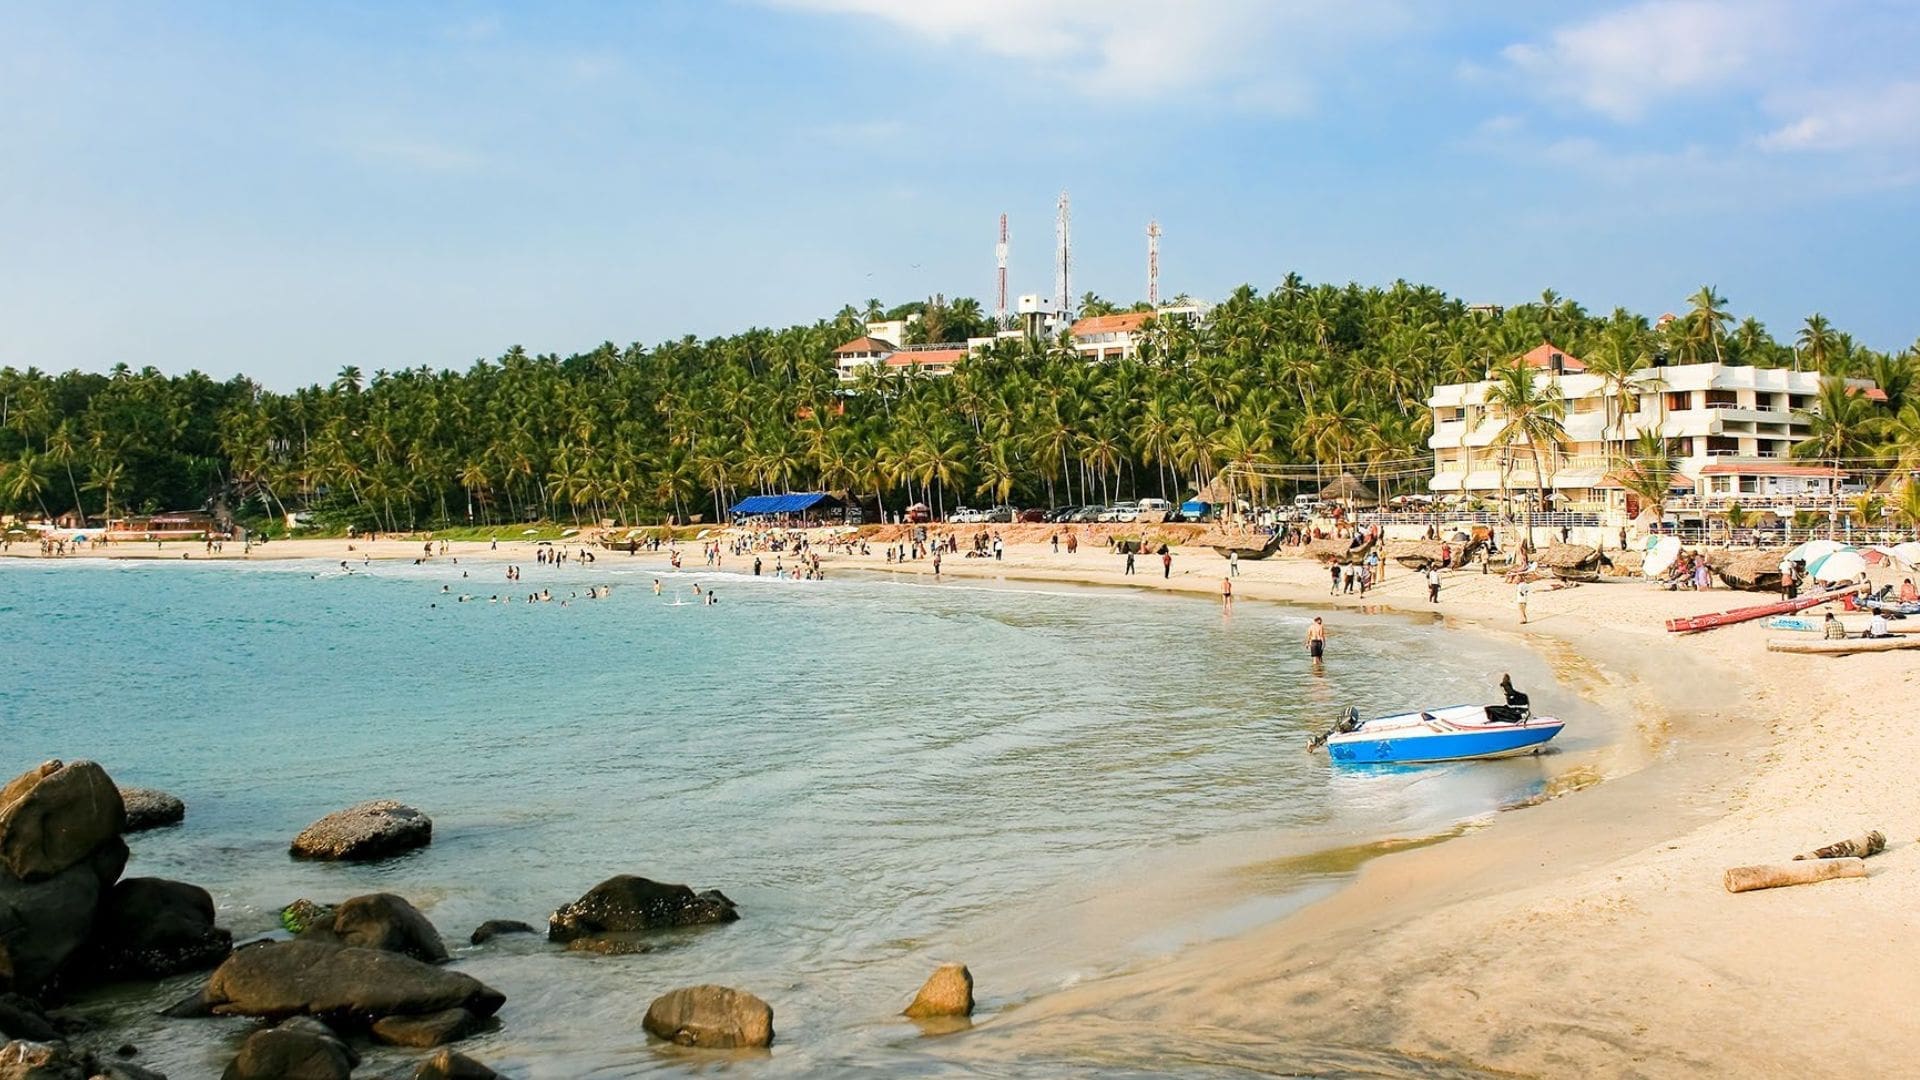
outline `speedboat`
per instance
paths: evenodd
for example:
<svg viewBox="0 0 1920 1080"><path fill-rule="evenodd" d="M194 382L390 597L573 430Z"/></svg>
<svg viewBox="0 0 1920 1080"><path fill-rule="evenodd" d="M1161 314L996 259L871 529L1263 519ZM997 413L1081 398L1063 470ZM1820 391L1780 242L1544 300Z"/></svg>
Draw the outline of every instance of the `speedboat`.
<svg viewBox="0 0 1920 1080"><path fill-rule="evenodd" d="M1565 727L1563 720L1533 715L1529 709L1479 705L1461 705L1437 709L1394 714L1361 721L1354 709L1342 723L1310 744L1309 750L1325 744L1332 761L1343 764L1409 764L1496 758L1538 752Z"/></svg>

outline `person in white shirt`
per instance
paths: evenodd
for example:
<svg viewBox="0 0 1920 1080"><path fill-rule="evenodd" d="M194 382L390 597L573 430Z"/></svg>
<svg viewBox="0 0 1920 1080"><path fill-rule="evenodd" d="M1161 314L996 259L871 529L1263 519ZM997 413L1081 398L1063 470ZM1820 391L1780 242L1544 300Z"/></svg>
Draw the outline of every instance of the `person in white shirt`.
<svg viewBox="0 0 1920 1080"><path fill-rule="evenodd" d="M1887 619L1884 613L1877 611L1871 616L1865 636L1869 638L1884 638L1891 637L1892 633Z"/></svg>

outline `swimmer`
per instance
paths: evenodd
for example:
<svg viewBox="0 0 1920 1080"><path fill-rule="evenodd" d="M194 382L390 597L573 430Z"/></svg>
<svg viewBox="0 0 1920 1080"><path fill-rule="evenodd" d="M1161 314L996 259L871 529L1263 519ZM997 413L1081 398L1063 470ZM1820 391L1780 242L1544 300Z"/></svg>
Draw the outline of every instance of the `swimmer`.
<svg viewBox="0 0 1920 1080"><path fill-rule="evenodd" d="M662 582L657 578L653 580L652 587L654 595L659 596L662 592Z"/></svg>

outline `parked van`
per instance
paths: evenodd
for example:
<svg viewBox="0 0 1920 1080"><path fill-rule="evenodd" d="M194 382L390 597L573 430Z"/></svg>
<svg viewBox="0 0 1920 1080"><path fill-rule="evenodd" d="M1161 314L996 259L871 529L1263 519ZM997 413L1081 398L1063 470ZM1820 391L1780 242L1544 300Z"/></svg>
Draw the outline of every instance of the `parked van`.
<svg viewBox="0 0 1920 1080"><path fill-rule="evenodd" d="M1170 501L1157 498L1144 498L1139 500L1136 521L1151 524L1167 522L1173 512L1173 507Z"/></svg>

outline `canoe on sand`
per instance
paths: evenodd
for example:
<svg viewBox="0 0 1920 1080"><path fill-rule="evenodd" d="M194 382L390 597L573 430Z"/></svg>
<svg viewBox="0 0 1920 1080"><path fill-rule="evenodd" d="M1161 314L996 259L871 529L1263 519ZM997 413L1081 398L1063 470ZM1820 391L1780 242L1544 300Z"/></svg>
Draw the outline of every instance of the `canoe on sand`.
<svg viewBox="0 0 1920 1080"><path fill-rule="evenodd" d="M1794 639L1768 639L1767 649L1771 652L1835 655L1920 649L1920 636L1899 636L1891 638L1863 638L1798 640Z"/></svg>

